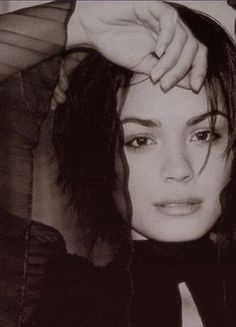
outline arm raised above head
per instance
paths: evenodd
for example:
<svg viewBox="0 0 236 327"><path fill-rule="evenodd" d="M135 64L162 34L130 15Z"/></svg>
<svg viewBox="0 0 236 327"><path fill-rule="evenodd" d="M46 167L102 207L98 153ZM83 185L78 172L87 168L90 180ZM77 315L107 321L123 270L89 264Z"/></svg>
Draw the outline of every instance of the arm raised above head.
<svg viewBox="0 0 236 327"><path fill-rule="evenodd" d="M167 3L161 1L153 2L141 2L137 1L127 2L87 1L76 1L74 7L74 2L68 1L58 1L40 6L28 8L0 16L0 80L40 62L55 54L60 53L66 40L66 24L69 20L67 44L68 47L83 46L94 48L108 59L117 64L139 73L144 73L151 76L154 82L160 81L163 88L168 89L180 81L190 69L189 86L197 91L201 86L206 73L206 52L202 44L193 36L191 32L180 19L176 10ZM70 18L73 8L74 12Z"/></svg>
<svg viewBox="0 0 236 327"><path fill-rule="evenodd" d="M119 65L138 73L143 73L149 75L155 83L159 80L163 89L167 90L177 84L188 74L188 87L198 92L203 82L207 68L207 53L206 49L197 39L179 16L177 9L167 2L158 1L82 1L76 3L74 12L68 24L68 35L67 46L83 45L86 47L90 47L96 50L109 60Z"/></svg>

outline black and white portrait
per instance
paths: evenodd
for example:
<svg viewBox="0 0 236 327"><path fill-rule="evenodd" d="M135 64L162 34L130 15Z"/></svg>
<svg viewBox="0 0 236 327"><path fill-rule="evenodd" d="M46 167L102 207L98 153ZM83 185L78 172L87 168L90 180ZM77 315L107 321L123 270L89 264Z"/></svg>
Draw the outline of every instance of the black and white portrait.
<svg viewBox="0 0 236 327"><path fill-rule="evenodd" d="M230 1L69 1L4 1L0 3L0 293L0 327L236 327L236 164L235 160L236 124L236 1Z"/></svg>

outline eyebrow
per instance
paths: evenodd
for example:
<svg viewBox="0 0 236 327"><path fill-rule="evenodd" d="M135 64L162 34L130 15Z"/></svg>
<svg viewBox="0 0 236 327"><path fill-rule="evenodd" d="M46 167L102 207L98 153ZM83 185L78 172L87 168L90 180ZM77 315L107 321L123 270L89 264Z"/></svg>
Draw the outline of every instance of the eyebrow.
<svg viewBox="0 0 236 327"><path fill-rule="evenodd" d="M161 122L160 122L157 120L148 119L144 119L136 117L128 117L121 120L122 124L132 123L140 125L146 127L161 127ZM222 116L227 119L227 115L224 113L220 111L217 110L213 112L207 112L203 114L193 117L189 120L186 122L187 126L193 126L201 122L210 117L214 117L219 115Z"/></svg>
<svg viewBox="0 0 236 327"><path fill-rule="evenodd" d="M121 124L133 123L141 125L145 127L160 127L161 125L162 124L158 121L149 119L144 119L136 117L128 117L126 118L121 121L123 123Z"/></svg>
<svg viewBox="0 0 236 327"><path fill-rule="evenodd" d="M210 117L221 116L227 119L228 121L228 118L226 114L218 110L216 110L216 111L204 113L204 114L196 116L192 118L188 121L187 122L187 126L193 126L201 122Z"/></svg>

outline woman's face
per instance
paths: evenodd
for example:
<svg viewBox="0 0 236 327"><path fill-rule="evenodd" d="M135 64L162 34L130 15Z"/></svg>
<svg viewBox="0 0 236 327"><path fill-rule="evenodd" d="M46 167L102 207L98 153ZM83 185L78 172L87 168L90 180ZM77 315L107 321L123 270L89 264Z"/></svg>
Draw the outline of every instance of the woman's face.
<svg viewBox="0 0 236 327"><path fill-rule="evenodd" d="M228 142L228 123L221 110L216 116L216 125L214 133L211 134L206 95L204 87L199 94L195 94L191 91L176 87L165 94L160 88L159 84L153 85L150 79L146 81L130 87L128 94L121 112L121 117L124 133L124 149L129 169L129 179L128 186L133 210L132 223L135 238L151 238L155 240L173 242L193 240L199 238L208 232L216 222L221 212L219 197L222 190L229 179L232 160L232 155L227 159L223 154ZM206 158L209 147L210 137L213 140L210 155L205 168L200 172Z"/></svg>

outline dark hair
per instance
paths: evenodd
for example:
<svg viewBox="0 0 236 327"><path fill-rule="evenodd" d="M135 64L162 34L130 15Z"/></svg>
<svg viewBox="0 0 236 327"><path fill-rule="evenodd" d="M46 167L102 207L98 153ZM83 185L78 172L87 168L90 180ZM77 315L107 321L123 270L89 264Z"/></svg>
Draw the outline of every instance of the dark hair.
<svg viewBox="0 0 236 327"><path fill-rule="evenodd" d="M119 187L123 188L122 182L117 174L115 162L120 147L118 135L120 126L116 111L117 103L116 92L133 74L113 64L94 51L90 51L82 62L73 72L70 77L70 87L67 93L66 103L62 105L57 109L54 120L54 129L53 138L58 159L58 182L70 196L70 203L76 212L80 226L86 235L89 249L90 251L97 242L108 242L114 246L118 244L122 234L126 235L128 223L128 212L125 220L121 218L120 211L114 201L114 193ZM120 190L120 194L125 194L125 190ZM124 170L121 164L118 170Z"/></svg>
<svg viewBox="0 0 236 327"><path fill-rule="evenodd" d="M123 157L119 119L117 112L117 93L119 89L125 90L131 79L133 73L110 62L94 51L89 51L86 57L70 76L70 87L67 93L67 99L65 104L60 106L55 114L54 129L54 134L53 138L59 165L58 183L70 194L71 203L76 212L82 227L88 234L91 247L100 239L113 245L118 245L123 235L127 236L131 213L128 194L126 188L128 171ZM236 51L235 44L222 27L206 15L176 4L172 4L177 10L181 18L199 41L208 47L208 70L205 85L209 103L210 112L216 111L219 103L223 103L229 124L229 144L227 151L234 150L235 131L236 81ZM232 206L233 201L229 202L225 197L224 215L229 216L234 215L235 211ZM118 188L123 210L118 210L113 194ZM223 227L228 230L233 230L234 221L230 218ZM233 187L236 180L234 177L229 187ZM211 125L214 129L214 119ZM119 169L116 168L119 161Z"/></svg>

